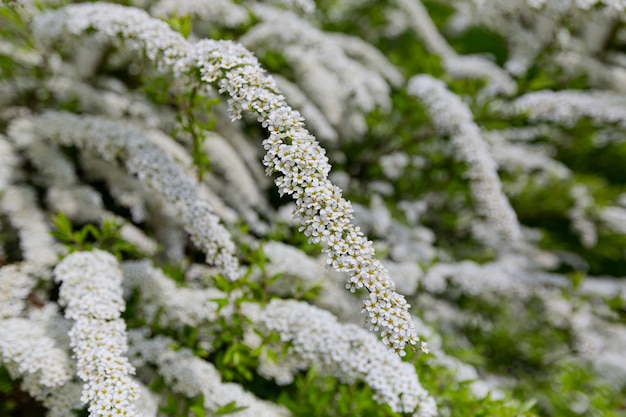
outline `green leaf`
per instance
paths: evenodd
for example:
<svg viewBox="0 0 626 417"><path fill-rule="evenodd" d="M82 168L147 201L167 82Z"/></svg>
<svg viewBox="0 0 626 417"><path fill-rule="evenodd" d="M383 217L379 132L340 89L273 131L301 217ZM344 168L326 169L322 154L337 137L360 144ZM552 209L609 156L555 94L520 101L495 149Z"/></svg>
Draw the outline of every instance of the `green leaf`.
<svg viewBox="0 0 626 417"><path fill-rule="evenodd" d="M189 411L196 417L206 417L206 410L204 406L204 397L205 396L201 395L191 401L191 403L189 407Z"/></svg>
<svg viewBox="0 0 626 417"><path fill-rule="evenodd" d="M232 400L232 402L226 404L218 408L214 413L214 415L223 415L232 414L243 410L249 408L245 406L237 406L236 402Z"/></svg>
<svg viewBox="0 0 626 417"><path fill-rule="evenodd" d="M227 298L215 298L209 300L212 301L218 304L218 312L219 312L229 303L229 299Z"/></svg>
<svg viewBox="0 0 626 417"><path fill-rule="evenodd" d="M58 212L57 215L52 217L52 221L54 226L57 230L52 233L58 236L63 236L67 237L72 236L73 232L73 228L71 223L69 219L65 216L63 212Z"/></svg>
<svg viewBox="0 0 626 417"><path fill-rule="evenodd" d="M182 34L184 38L188 38L191 32L192 26L192 20L190 15L182 16L174 16L163 20L174 30Z"/></svg>

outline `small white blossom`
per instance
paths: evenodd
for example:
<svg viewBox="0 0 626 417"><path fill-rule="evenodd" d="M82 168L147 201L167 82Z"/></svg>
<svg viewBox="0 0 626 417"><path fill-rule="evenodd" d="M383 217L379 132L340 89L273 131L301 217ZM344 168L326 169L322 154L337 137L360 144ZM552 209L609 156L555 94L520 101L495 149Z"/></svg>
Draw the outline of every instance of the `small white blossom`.
<svg viewBox="0 0 626 417"><path fill-rule="evenodd" d="M62 283L60 291L59 303L65 307L65 317L76 320L69 333L72 348L77 361L78 375L84 382L81 401L89 404L90 417L111 414L117 410L129 417L138 415L134 403L137 398L138 390L137 384L128 376L134 373L134 368L123 354L127 351L126 326L120 315L125 308L121 287L122 275L117 262L113 256L103 251L96 250L92 252L76 252L66 257L55 269L56 280Z"/></svg>
<svg viewBox="0 0 626 417"><path fill-rule="evenodd" d="M30 120L35 133L41 137L53 139L65 144L71 144L96 153L102 158L109 161L122 156L127 168L132 174L136 174L141 182L156 192L178 212L185 227L195 244L205 252L208 261L214 262L221 267L225 275L232 279L237 277L237 259L232 255L235 249L228 232L221 224L208 202L201 198L196 184L171 157L154 144L136 127L97 117L87 118L65 113L51 112Z"/></svg>
<svg viewBox="0 0 626 417"><path fill-rule="evenodd" d="M188 397L204 396L204 407L208 412L213 413L220 407L232 402L243 409L237 412L238 417L287 417L291 415L284 407L259 399L247 392L238 384L221 382L221 376L212 364L195 356L192 351L184 348L176 350L171 349L175 341L161 336L153 339L148 339L139 332L135 331L130 333L129 338L131 345L131 356L138 367L148 363L156 365L157 371L174 391L179 392Z"/></svg>
<svg viewBox="0 0 626 417"><path fill-rule="evenodd" d="M130 261L122 263L122 268L125 279L124 286L129 289L137 288L141 295L140 307L149 322L158 318L161 324L181 328L186 325L195 327L205 323L214 321L218 316L218 306L214 299L222 299L227 297L224 293L214 288L202 289L178 287L174 281L166 276L161 270L151 266L149 261Z"/></svg>
<svg viewBox="0 0 626 417"><path fill-rule="evenodd" d="M46 329L42 326L27 319L14 317L0 320L0 363L6 366L13 378L25 377L30 375L34 383L47 388L59 387L68 382L71 376L71 368L69 359L66 353L55 345L54 340L46 334Z"/></svg>
<svg viewBox="0 0 626 417"><path fill-rule="evenodd" d="M274 299L261 311L254 305L244 305L244 312L255 324L265 331L274 331L280 335L281 342L288 342L287 358L274 366L263 368L269 372L268 376L280 376L281 383L290 383L295 373L313 366L322 374L334 376L347 384L361 379L375 391L374 399L378 402L388 404L394 411L412 413L416 417L428 417L437 415L435 402L421 386L413 366L401 360L398 356L391 354L385 344L398 344L400 341L384 338L382 344L372 335L356 325L339 323L333 314L299 301ZM383 321L385 316L373 315ZM400 332L405 338L407 333Z"/></svg>
<svg viewBox="0 0 626 417"><path fill-rule="evenodd" d="M516 240L520 234L519 225L517 217L508 200L501 190L501 183L497 173L497 166L493 159L477 125L474 123L471 111L459 98L448 90L443 82L426 75L420 75L412 78L409 82L408 91L413 95L417 97L425 104L434 124L436 129L442 133L450 136L460 159L464 161L469 165L467 175L471 182L471 190L478 204L479 211L488 218L495 228L510 240Z"/></svg>
<svg viewBox="0 0 626 417"><path fill-rule="evenodd" d="M36 283L34 279L28 275L26 268L17 264L12 265L7 265L0 268L0 320L19 316L25 307L25 302L28 295Z"/></svg>
<svg viewBox="0 0 626 417"><path fill-rule="evenodd" d="M320 236L319 241L325 244L329 266L350 275L349 289L365 288L369 293L362 306L369 317L379 313L387 319L382 326L371 322L371 329L380 329L383 339L389 342L389 348L402 355L406 343L415 344L419 341L408 312L409 305L403 297L395 292L393 282L380 262L375 258L372 244L359 229L351 224L352 210L349 202L342 198L340 189L328 180L330 165L324 151L305 127L300 113L291 109L277 92L274 81L265 75L254 56L239 44L227 41L204 40L189 45L179 34L172 31L164 23L151 18L141 10L108 4L79 4L70 6L37 19L34 26L38 36L57 38L67 31L77 35L90 28L110 37L121 36L134 42L137 47L142 47L149 59L156 61L157 67L162 70L171 69L176 75L198 73L201 81L217 85L219 93L229 93L229 106L233 119L240 119L243 110L256 112L262 125L268 129L270 136L262 143L266 153L264 160L268 174L279 173L275 181L280 193L291 195L296 201L295 219L301 224L300 230L311 236ZM185 220L192 223L191 229L206 228L219 231L216 217L211 216L207 205L196 202L183 213ZM146 164L144 152L131 155L128 164L145 181L152 183L154 175L166 184L175 171L155 170L153 164ZM228 270L235 266L229 251L221 250L227 243L219 236L206 243L192 234L197 243L204 243L206 251ZM354 91L362 109L372 109L378 98ZM188 201L185 190L179 187L164 194L171 201ZM112 159L116 152L112 149L103 149L96 143L96 149L106 158ZM108 125L104 131L120 132L118 125ZM129 152L140 145L125 145ZM54 125L57 114L46 123ZM378 88L370 81L367 89ZM126 132L117 134L125 138L129 136ZM74 124L81 123L82 119L76 118ZM367 280L360 280L361 275L367 276ZM387 90L384 80L380 86ZM392 307L383 310L385 304Z"/></svg>

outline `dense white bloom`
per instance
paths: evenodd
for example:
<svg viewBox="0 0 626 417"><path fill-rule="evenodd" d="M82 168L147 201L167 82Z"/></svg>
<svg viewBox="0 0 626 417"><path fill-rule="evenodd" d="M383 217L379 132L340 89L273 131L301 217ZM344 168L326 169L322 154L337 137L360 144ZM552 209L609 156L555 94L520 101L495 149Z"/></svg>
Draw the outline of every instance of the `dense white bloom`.
<svg viewBox="0 0 626 417"><path fill-rule="evenodd" d="M259 120L271 135L262 143L267 152L264 159L268 174L279 173L275 181L281 194L291 195L298 205L294 217L301 223L301 229L312 242L324 242L329 264L336 270L350 273L349 289L366 288L369 293L363 304L373 329L380 329L384 342L401 355L407 343L416 344L419 340L412 323L405 298L395 292L393 282L380 262L375 258L372 245L358 228L351 224L351 206L341 195L341 190L328 180L330 166L324 151L304 127L302 116L285 103L283 96L276 94L275 82L263 73L256 58L242 46L232 42L205 40L190 45L178 34L172 31L162 22L156 21L140 10L109 4L85 4L69 6L56 12L45 15L35 22L35 30L39 37L59 37L66 30L75 35L92 28L109 37L123 36L144 49L148 58L155 61L160 70L174 70L175 75L199 72L201 81L212 84L216 83L220 92L230 94L229 105L233 119L239 118L244 110L257 112ZM232 268L230 253L220 249L230 247L230 242L218 234L218 224L213 224L208 207L197 203L185 213L185 220L193 222L192 229L213 230L212 241L206 242L208 255L218 256L217 263ZM150 183L147 172L152 176L165 175L161 166L157 172L153 165L146 162L146 146L142 146L142 154L129 157L129 167ZM375 93L373 97L362 91L353 91L361 107L371 109L380 97L377 85L370 80L365 85ZM130 151L139 145L127 146L128 136L140 136L139 132L129 135L127 128L106 124L107 128L96 129L100 134L113 131L126 140L123 145ZM95 143L96 149L108 160L116 153L109 145L103 148L101 143ZM73 118L56 114L46 120L46 131L62 117ZM184 190L179 184L174 200L188 200ZM160 181L170 183L174 169L170 168L169 176ZM388 85L382 80L379 86L387 92ZM73 125L83 123L83 119L75 118ZM92 119L86 125L102 123ZM373 317L384 317L383 321L373 321ZM165 198L171 201L171 196L165 193Z"/></svg>
<svg viewBox="0 0 626 417"><path fill-rule="evenodd" d="M227 298L224 293L214 288L202 289L178 287L175 282L160 270L152 266L149 261L127 261L122 264L122 268L125 279L124 286L129 289L137 288L141 294L140 307L149 322L158 318L161 324L181 328L185 325L196 327L201 324L214 321L218 316L218 304L213 300Z"/></svg>
<svg viewBox="0 0 626 417"><path fill-rule="evenodd" d="M6 215L13 226L18 232L20 239L20 247L24 260L43 266L50 266L57 261L59 247L50 234L50 230L44 214L38 206L35 192L31 187L25 186L11 186L4 189L0 199L0 211Z"/></svg>
<svg viewBox="0 0 626 417"><path fill-rule="evenodd" d="M541 91L529 93L513 101L509 110L515 114L526 115L530 121L548 121L562 124L568 127L572 127L581 119L586 117L598 124L615 124L621 127L626 127L626 98L622 95L618 95L613 92L564 90L565 91Z"/></svg>
<svg viewBox="0 0 626 417"><path fill-rule="evenodd" d="M122 275L117 262L113 256L103 251L96 250L92 252L77 252L68 256L56 266L54 271L57 281L62 283L59 296L59 304L65 307L65 316L76 321L69 333L72 349L77 360L78 376L85 382L81 399L84 403L89 403L90 416L110 415L119 411L122 415L138 416L134 402L137 398L138 385L128 375L134 373L134 369L123 355L127 351L126 326L120 315L125 308L121 287Z"/></svg>
<svg viewBox="0 0 626 417"><path fill-rule="evenodd" d="M232 254L235 248L226 229L222 226L207 202L199 197L196 184L171 158L155 145L136 127L97 117L80 117L67 113L58 113L53 112L31 119L33 134L43 138L53 139L65 144L70 144L98 154L103 159L111 161L118 157L122 157L127 168L132 174L136 174L141 182L155 191L168 203L179 212L186 229L194 242L205 252L208 261L214 262L220 266L226 276L235 279L237 274L237 260Z"/></svg>
<svg viewBox="0 0 626 417"><path fill-rule="evenodd" d="M513 79L502 69L492 62L480 56L459 56L439 32L423 4L418 0L394 0L401 13L406 13L410 27L420 36L429 50L433 53L441 57L443 65L450 75L456 78L482 78L488 81L488 91L491 95L498 94L510 95L516 92L517 87Z"/></svg>
<svg viewBox="0 0 626 417"><path fill-rule="evenodd" d="M45 328L24 318L14 318L0 319L0 361L15 379L29 375L35 379L37 384L50 388L58 387L66 383L71 378L71 368L68 356L64 351L55 346L55 341L46 334Z"/></svg>
<svg viewBox="0 0 626 417"><path fill-rule="evenodd" d="M574 203L572 207L568 210L567 214L571 222L571 227L576 234L580 237L582 244L586 247L595 247L598 237L595 223L591 220L588 212L594 204L594 200L588 189L583 185L578 184L571 188L570 195Z"/></svg>
<svg viewBox="0 0 626 417"><path fill-rule="evenodd" d="M340 42L335 38L312 26L306 21L291 13L256 3L251 9L261 21L240 39L246 47L260 54L268 50L279 50L296 74L300 86L317 105L329 121L336 129L349 133L354 132L346 129L345 120L372 110L376 107L389 108L390 104L389 96L390 90L385 77L389 77L395 83L401 81L401 77L397 70L390 69L390 65L382 55L370 46L356 40L341 38Z"/></svg>
<svg viewBox="0 0 626 417"><path fill-rule="evenodd" d="M333 315L326 311L298 301L273 299L264 309L258 311L258 306L249 304L244 306L244 311L254 324L265 331L276 331L283 343L290 343L286 355L293 360L284 360L277 364L278 368L287 366L291 375L301 370L316 366L320 373L334 376L347 384L361 379L374 390L376 401L388 404L394 411L411 413L415 416L426 417L436 415L436 406L434 401L421 386L413 366L400 360L398 356L394 355L372 335L355 324L340 324ZM379 320L386 320L380 315Z"/></svg>
<svg viewBox="0 0 626 417"><path fill-rule="evenodd" d="M249 12L245 7L230 0L161 0L151 8L151 13L155 16L159 17L172 16L192 16L195 18L200 19L202 23L207 23L214 27L236 27L246 23L250 20Z"/></svg>
<svg viewBox="0 0 626 417"><path fill-rule="evenodd" d="M461 159L469 165L467 175L471 182L472 193L477 201L479 210L495 227L500 232L509 239L514 240L518 238L520 233L516 215L506 197L502 192L500 180L497 173L497 166L493 159L477 125L474 123L472 114L468 107L455 95L448 90L443 82L426 75L420 75L412 78L409 83L408 90L425 104L434 124L436 129L442 133L450 136L453 144Z"/></svg>
<svg viewBox="0 0 626 417"><path fill-rule="evenodd" d="M76 320L89 316L97 319L112 320L119 317L120 312L124 311L125 303L123 299L121 286L122 278L117 262L113 256L105 252L97 250L92 252L77 253L70 255L55 267L56 280L63 283L59 293L59 303L65 307L65 318Z"/></svg>
<svg viewBox="0 0 626 417"><path fill-rule="evenodd" d="M211 413L215 412L218 408L234 401L238 407L246 407L236 414L242 417L286 417L291 415L285 408L259 399L247 392L240 386L234 383L222 383L219 373L212 364L194 355L192 351L184 348L176 350L172 349L174 341L164 337L157 337L153 339L148 339L139 332L135 331L129 334L129 339L131 346L131 356L136 366L140 367L148 363L156 365L157 371L174 391L179 392L188 397L196 397L203 394L204 398L204 407Z"/></svg>
<svg viewBox="0 0 626 417"><path fill-rule="evenodd" d="M25 301L28 295L36 283L34 279L27 274L27 266L16 264L4 266L0 268L0 320L18 316L25 309Z"/></svg>

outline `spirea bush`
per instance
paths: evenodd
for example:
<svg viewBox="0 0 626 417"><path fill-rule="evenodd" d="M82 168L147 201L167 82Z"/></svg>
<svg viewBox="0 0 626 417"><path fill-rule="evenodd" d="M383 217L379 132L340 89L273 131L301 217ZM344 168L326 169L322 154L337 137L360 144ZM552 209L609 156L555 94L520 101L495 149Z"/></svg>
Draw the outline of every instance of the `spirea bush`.
<svg viewBox="0 0 626 417"><path fill-rule="evenodd" d="M626 2L622 0L317 0L134 0L80 3L63 0L2 1L0 21L0 416L268 416L489 417L626 416L626 140Z"/></svg>

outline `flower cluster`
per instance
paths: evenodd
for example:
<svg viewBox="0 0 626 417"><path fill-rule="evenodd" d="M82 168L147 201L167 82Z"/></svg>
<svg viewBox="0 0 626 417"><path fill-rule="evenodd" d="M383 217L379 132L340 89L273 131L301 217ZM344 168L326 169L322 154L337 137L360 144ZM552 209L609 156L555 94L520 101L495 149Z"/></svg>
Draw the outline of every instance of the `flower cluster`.
<svg viewBox="0 0 626 417"><path fill-rule="evenodd" d="M416 32L430 51L441 57L442 63L449 74L455 78L464 79L485 79L488 83L487 90L490 95L499 94L512 95L516 90L516 85L511 76L492 62L481 56L459 56L439 32L425 7L420 1L404 0L393 0L400 13L395 15L400 21L406 21L406 25Z"/></svg>
<svg viewBox="0 0 626 417"><path fill-rule="evenodd" d="M71 368L69 359L64 351L55 346L54 340L46 334L45 327L37 325L24 318L15 317L0 320L0 362L6 366L13 378L36 379L38 385L49 388L58 387L66 383L71 378Z"/></svg>
<svg viewBox="0 0 626 417"><path fill-rule="evenodd" d="M434 401L421 386L412 366L386 350L372 335L356 325L339 323L333 315L326 311L298 301L273 299L263 310L258 310L256 305L247 305L244 311L252 321L266 331L273 331L279 333L281 342L289 344L287 358L276 365L267 361L259 371L269 376L279 375L278 382L289 383L294 374L313 365L323 374L335 376L345 382L352 382L362 378L375 392L375 398L378 402L387 404L396 412L411 413L415 416L426 417L437 415Z"/></svg>
<svg viewBox="0 0 626 417"><path fill-rule="evenodd" d="M530 93L520 97L513 102L508 109L504 110L514 114L526 114L530 121L537 122L544 121L562 124L572 128L581 118L589 118L596 124L614 124L621 127L626 127L626 99L623 95L600 91L592 92L587 92L572 90L556 91L542 91Z"/></svg>
<svg viewBox="0 0 626 417"><path fill-rule="evenodd" d="M286 417L291 414L282 407L259 399L242 389L242 387L234 383L223 383L218 372L212 364L197 357L189 350L184 348L173 350L174 341L163 336L150 339L140 332L134 331L129 334L130 350L130 355L133 361L138 368L147 364L152 364L156 365L160 374L174 391L182 393L186 396L192 398L202 394L204 398L203 406L207 412L214 413L221 407L233 402L238 407L243 407L236 414L242 417Z"/></svg>
<svg viewBox="0 0 626 417"><path fill-rule="evenodd" d="M374 258L374 250L359 228L351 225L352 211L351 205L341 197L341 190L329 181L330 166L324 151L304 127L302 117L285 103L283 97L274 93L272 80L264 76L253 56L243 48L234 44L209 41L202 41L196 44L196 56L211 57L200 65L201 78L207 82L218 82L221 92L229 92L231 108L235 117L239 117L242 110L253 110L259 114L259 119L271 134L263 143L266 153L264 160L268 174L279 173L275 181L281 195L290 195L296 202L294 217L300 224L300 230L314 243L325 243L329 265L338 271L350 273L351 279L347 287L352 291L365 287L370 294L363 304L373 329L382 328L383 341L401 355L406 343L416 344L418 340L408 313L409 306L404 297L394 292L394 285L381 263ZM217 77L221 68L225 75Z"/></svg>
<svg viewBox="0 0 626 417"><path fill-rule="evenodd" d="M138 261L132 262L128 261L122 264L122 269L125 280L124 286L130 289L139 288L141 295L141 309L149 321L159 320L160 324L181 328L186 325L196 327L204 323L214 321L218 316L218 304L213 300L225 298L225 294L214 288L203 289L189 288L180 288L160 270L150 265L148 261Z"/></svg>
<svg viewBox="0 0 626 417"><path fill-rule="evenodd" d="M28 275L25 267L18 265L8 265L0 268L0 320L19 316L25 306L25 300L32 289L35 285L35 280Z"/></svg>
<svg viewBox="0 0 626 417"><path fill-rule="evenodd" d="M473 25L483 25L503 35L509 46L508 61L504 64L507 71L519 77L527 73L540 54L553 55L545 61L561 66L567 73L574 74L581 70L587 73L592 84L606 84L617 85L622 83L624 72L619 65L615 66L603 59L598 59L604 52L606 40L615 24L623 18L625 4L623 0L556 0L552 1L540 0L508 1L492 0L470 0L451 3L459 11L452 25L456 30L461 31Z"/></svg>
<svg viewBox="0 0 626 417"><path fill-rule="evenodd" d="M85 403L89 403L90 416L108 416L117 414L127 416L137 416L134 402L137 398L138 386L128 375L134 373L134 369L123 355L127 348L125 322L120 318L120 314L125 308L121 286L122 274L114 257L108 253L97 250L92 252L77 252L68 256L54 268L56 280L62 283L59 296L59 303L65 307L65 316L76 321L70 331L71 346L77 359L78 375L85 382L81 399Z"/></svg>
<svg viewBox="0 0 626 417"><path fill-rule="evenodd" d="M450 136L460 158L464 160L469 166L467 174L471 182L472 192L478 203L480 212L487 217L500 232L509 239L514 240L519 237L520 231L515 212L501 190L501 183L497 173L497 166L493 160L469 109L459 98L448 90L443 82L426 75L414 76L410 81L408 88L409 92L425 103L436 129L442 133Z"/></svg>
<svg viewBox="0 0 626 417"><path fill-rule="evenodd" d="M208 202L200 197L196 185L175 161L136 127L122 124L103 118L83 118L67 113L56 113L52 112L32 119L33 134L43 138L55 139L61 143L74 145L99 154L103 159L111 161L118 157L122 157L127 168L131 173L136 174L141 182L156 192L179 213L186 228L195 244L204 250L208 261L216 263L230 279L237 279L237 259L232 255L235 249L228 232L221 224Z"/></svg>
<svg viewBox="0 0 626 417"><path fill-rule="evenodd" d="M41 38L44 34L60 37L65 26L70 33L79 34L91 27L112 38L119 36L130 40L144 49L148 58L156 61L158 69L169 69L176 74L193 74L196 70L200 75L200 80L209 84L217 84L220 93L228 93L231 113L234 119L240 118L243 110L256 112L259 120L271 135L262 143L267 152L264 159L268 174L279 173L275 181L280 193L291 195L297 206L294 216L301 225L300 229L313 242L324 242L328 256L328 264L336 270L350 274L349 290L364 288L370 293L363 303L363 308L369 318L370 328L381 331L383 342L402 356L406 344L416 344L419 340L408 312L410 306L402 296L395 292L393 282L380 262L375 258L372 244L359 229L351 224L352 214L351 206L341 195L341 190L329 181L330 166L324 151L305 128L301 115L289 107L282 96L276 93L275 82L265 75L254 56L240 45L227 41L203 40L190 45L180 36L139 10L107 4L87 4L69 6L37 20L35 26ZM147 163L144 153L135 156L129 166L149 183L148 175L165 174ZM196 204L186 211L185 219L195 223L212 221L207 207ZM186 201L184 190L176 189L176 200ZM216 253L218 248L210 245L209 253ZM108 126L108 130L120 131L117 126ZM162 178L163 183L171 181L170 176ZM56 119L50 116L49 123L54 124ZM58 19L60 23L54 24L49 21ZM84 123L80 118L74 124ZM135 146L126 146L130 152ZM125 138L130 135L117 133ZM228 259L221 259L224 265Z"/></svg>

